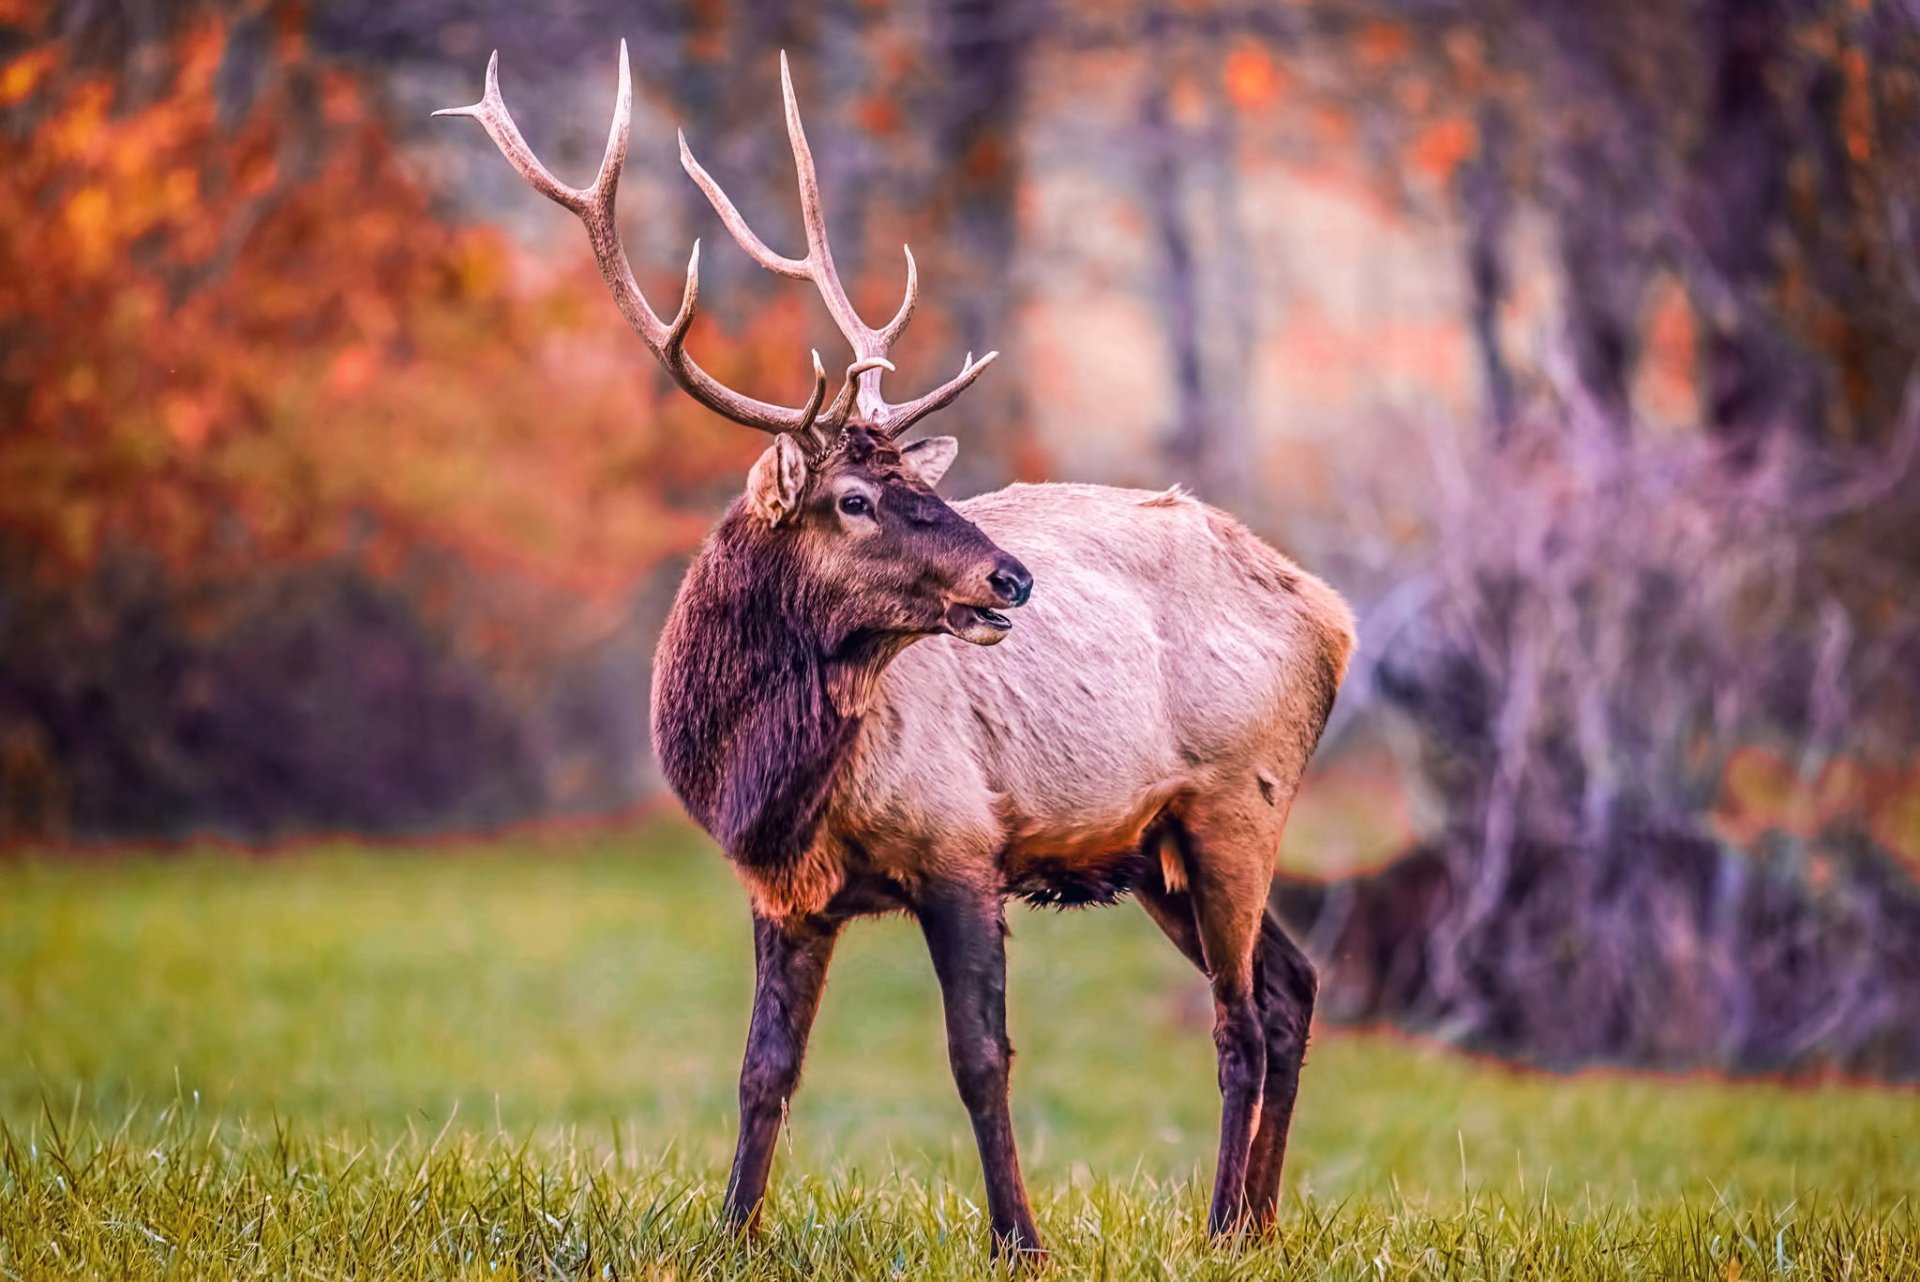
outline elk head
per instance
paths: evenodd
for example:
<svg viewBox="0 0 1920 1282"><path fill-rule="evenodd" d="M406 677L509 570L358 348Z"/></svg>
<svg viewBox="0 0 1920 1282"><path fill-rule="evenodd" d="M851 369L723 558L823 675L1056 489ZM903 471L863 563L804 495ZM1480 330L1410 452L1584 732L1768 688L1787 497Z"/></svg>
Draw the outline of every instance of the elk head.
<svg viewBox="0 0 1920 1282"><path fill-rule="evenodd" d="M999 642L1012 624L999 610L1024 604L1033 586L1029 571L934 493L933 487L958 449L953 437L933 437L900 449L871 429L856 425L843 429L833 450L814 460L783 436L755 463L743 504L750 518L772 527L765 536L787 544L777 555L807 587L806 595L821 614L820 624L829 637L882 641L943 632L981 646Z"/></svg>
<svg viewBox="0 0 1920 1282"><path fill-rule="evenodd" d="M812 282L854 352L835 397L827 401L827 376L817 351L812 354L813 387L804 405L786 408L728 389L703 370L685 349L698 298L699 241L692 248L679 309L663 322L643 297L622 247L615 217L615 196L629 137L632 90L626 43L621 41L616 110L599 174L588 189L569 188L550 173L528 147L498 91L498 51L490 58L482 101L433 113L478 119L509 162L533 187L583 220L601 274L625 319L674 380L698 402L733 421L773 434L775 439L754 466L738 510L760 526L753 541L805 583L806 595L833 614L835 634L905 637L944 632L982 646L999 641L1012 625L999 610L1024 604L1033 585L1029 572L932 491L958 449L953 437L928 438L901 448L897 440L919 420L950 403L992 363L997 351L976 362L970 353L957 376L912 401L894 405L883 397L880 378L895 369L887 353L912 316L918 293L917 266L907 248L904 301L886 325L871 328L857 314L833 265L814 163L802 126L786 56L780 55L785 118L797 170L807 252L801 259L775 253L750 229L734 204L679 137L680 161L741 247L759 264L778 274Z"/></svg>

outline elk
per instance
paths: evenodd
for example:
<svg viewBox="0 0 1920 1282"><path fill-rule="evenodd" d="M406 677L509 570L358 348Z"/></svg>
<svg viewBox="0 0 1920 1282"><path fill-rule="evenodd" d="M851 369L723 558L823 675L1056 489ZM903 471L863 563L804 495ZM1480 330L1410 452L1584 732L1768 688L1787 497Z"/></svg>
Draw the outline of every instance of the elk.
<svg viewBox="0 0 1920 1282"><path fill-rule="evenodd" d="M627 148L632 86L622 41L616 107L603 161L590 188L566 187L530 151L500 96L495 52L480 103L439 113L474 117L531 186L579 216L620 312L680 387L716 413L774 437L687 572L658 643L650 713L665 779L730 860L751 899L757 981L739 1086L740 1134L724 1201L727 1220L745 1230L757 1224L775 1149L839 934L851 919L900 910L918 919L942 990L952 1071L980 1147L995 1251L1044 1253L1024 1191L1009 1110L1010 1047L1005 1014L1005 904L1012 898L1047 905L1110 904L1130 894L1211 985L1222 1119L1208 1230L1217 1235L1271 1224L1316 990L1315 970L1268 907L1279 836L1346 669L1355 627L1342 597L1224 514L1176 489L1155 493L1076 484L1021 484L950 505L934 489L958 449L950 436L900 443L909 428L952 401L990 367L993 352L919 398L895 404L881 395L890 350L914 312L919 276L909 249L904 303L877 329L855 312L829 249L818 180L783 54L781 83L807 244L799 259L769 249L680 138L680 160L736 241L764 268L813 283L854 353L834 397L816 351L811 393L798 408L763 402L719 384L686 351L699 285L696 241L678 311L664 322L643 298L620 243L614 199Z"/></svg>

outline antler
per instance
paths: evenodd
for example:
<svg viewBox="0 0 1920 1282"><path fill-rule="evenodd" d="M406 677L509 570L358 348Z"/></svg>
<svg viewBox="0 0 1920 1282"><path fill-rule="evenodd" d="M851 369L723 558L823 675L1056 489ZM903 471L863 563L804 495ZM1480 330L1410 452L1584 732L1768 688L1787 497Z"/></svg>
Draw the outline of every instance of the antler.
<svg viewBox="0 0 1920 1282"><path fill-rule="evenodd" d="M821 444L842 426L851 408L853 382L873 365L862 357L849 367L840 393L822 416L827 379L817 351L813 353L814 385L806 403L797 409L767 403L728 388L703 370L685 349L685 340L697 307L699 243L696 239L689 261L680 305L671 322L663 322L647 302L634 277L620 240L615 214L616 193L629 139L632 89L626 42L621 41L616 105L603 160L592 187L577 190L562 183L535 157L505 105L498 86L498 51L489 60L483 98L471 106L435 111L434 116L468 116L478 120L512 166L537 190L582 219L598 266L624 318L680 386L705 406L737 422L773 433L795 433Z"/></svg>
<svg viewBox="0 0 1920 1282"><path fill-rule="evenodd" d="M682 131L679 141L682 164L703 190L733 236L757 263L783 275L812 281L855 352L839 391L823 412L827 379L818 352L812 353L814 385L806 403L797 409L766 403L726 387L704 371L684 349L698 300L699 241L694 243L680 305L671 321L663 322L644 299L622 247L615 217L615 196L629 138L632 92L626 41L620 41L619 87L606 150L595 183L584 189L569 188L550 173L529 148L504 103L498 87L498 51L490 58L482 101L470 106L436 111L435 116L469 116L479 121L508 161L538 191L574 213L586 227L596 262L624 318L677 382L700 403L734 421L769 432L798 434L817 453L849 422L857 422L894 439L921 418L953 401L997 356L996 352L975 363L970 353L959 375L926 395L901 405L888 404L880 395L880 373L895 369L886 354L912 315L918 292L917 268L908 249L906 296L893 318L879 330L865 325L853 308L831 258L813 159L804 135L784 51L781 66L786 121L796 163L808 250L805 259L777 255L754 234L721 188L693 158Z"/></svg>
<svg viewBox="0 0 1920 1282"><path fill-rule="evenodd" d="M836 323L858 357L872 363L870 370L857 376L858 420L891 438L900 435L917 420L953 401L998 356L996 351L975 363L970 352L960 373L946 384L911 402L894 406L883 399L880 388L881 372L895 369L886 359L893 342L911 319L918 293L917 267L910 248L904 246L907 274L904 299L891 320L878 330L865 324L854 309L833 262L813 157L802 124L785 51L780 59L785 120L797 171L800 203L807 244L807 257L798 260L775 253L753 232L726 193L693 156L681 130L679 144L682 165L707 196L727 229L757 263L778 274L813 281Z"/></svg>

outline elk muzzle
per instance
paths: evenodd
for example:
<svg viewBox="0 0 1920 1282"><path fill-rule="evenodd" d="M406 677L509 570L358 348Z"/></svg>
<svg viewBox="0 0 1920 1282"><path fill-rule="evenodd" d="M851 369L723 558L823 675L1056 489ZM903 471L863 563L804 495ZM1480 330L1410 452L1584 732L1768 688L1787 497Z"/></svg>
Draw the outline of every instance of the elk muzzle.
<svg viewBox="0 0 1920 1282"><path fill-rule="evenodd" d="M986 601L955 601L948 606L945 617L946 630L961 640L978 645L995 645L1012 629L1012 622L1000 610L1024 605L1031 595L1033 580L1031 573L1016 559L1002 552L995 557L985 576L984 593Z"/></svg>

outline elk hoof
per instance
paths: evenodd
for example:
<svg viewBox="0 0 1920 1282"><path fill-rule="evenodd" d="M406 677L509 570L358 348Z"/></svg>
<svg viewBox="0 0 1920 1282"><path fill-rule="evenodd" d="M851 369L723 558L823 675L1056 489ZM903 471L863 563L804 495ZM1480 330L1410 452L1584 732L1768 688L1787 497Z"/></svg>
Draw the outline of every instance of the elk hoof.
<svg viewBox="0 0 1920 1282"><path fill-rule="evenodd" d="M1046 1249L1041 1242L1041 1234L1030 1224L1003 1232L997 1229L993 1233L993 1257L1004 1260L1021 1269L1042 1269L1046 1263Z"/></svg>
<svg viewBox="0 0 1920 1282"><path fill-rule="evenodd" d="M1008 1261L1022 1271L1037 1271L1045 1267L1049 1259L1049 1252L1041 1242L1036 1232L1029 1230L1016 1230L1008 1234L994 1233L992 1237L994 1258Z"/></svg>

